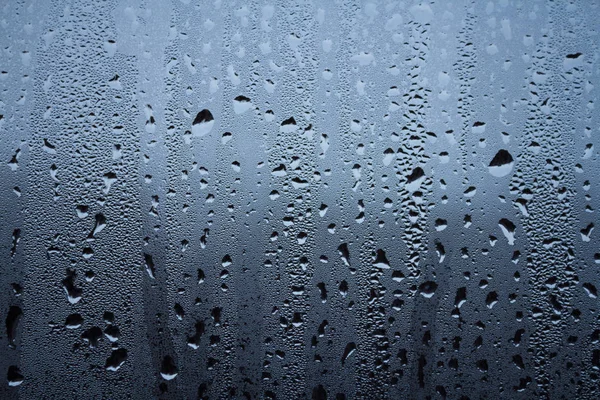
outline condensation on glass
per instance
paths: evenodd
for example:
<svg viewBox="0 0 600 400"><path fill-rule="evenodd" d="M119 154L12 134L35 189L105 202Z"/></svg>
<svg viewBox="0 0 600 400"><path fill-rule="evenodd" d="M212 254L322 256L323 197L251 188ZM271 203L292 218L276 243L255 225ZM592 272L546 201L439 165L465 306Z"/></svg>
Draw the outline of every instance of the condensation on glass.
<svg viewBox="0 0 600 400"><path fill-rule="evenodd" d="M495 0L485 1L131 0L91 1L22 0L0 4L0 319L0 399L223 399L466 399L599 398L600 352L598 201L600 116L595 108L599 83L600 3L595 1Z"/></svg>

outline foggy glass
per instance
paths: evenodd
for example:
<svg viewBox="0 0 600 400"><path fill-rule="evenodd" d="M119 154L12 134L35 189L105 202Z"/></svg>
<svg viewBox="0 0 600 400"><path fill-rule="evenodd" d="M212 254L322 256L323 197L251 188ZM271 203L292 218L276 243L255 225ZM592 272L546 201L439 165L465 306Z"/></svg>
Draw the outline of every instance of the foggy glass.
<svg viewBox="0 0 600 400"><path fill-rule="evenodd" d="M600 351L598 202L600 117L595 106L599 85L600 5L597 1L495 0L486 1L210 0L5 0L0 5L0 319L0 399L600 399Z"/></svg>

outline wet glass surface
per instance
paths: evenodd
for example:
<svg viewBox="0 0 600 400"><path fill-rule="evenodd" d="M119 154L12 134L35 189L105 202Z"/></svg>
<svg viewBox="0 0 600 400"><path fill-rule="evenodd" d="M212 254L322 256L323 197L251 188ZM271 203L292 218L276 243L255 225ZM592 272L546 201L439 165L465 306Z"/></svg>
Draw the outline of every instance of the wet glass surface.
<svg viewBox="0 0 600 400"><path fill-rule="evenodd" d="M0 162L0 317L4 322L0 337L0 399L483 399L598 399L600 364L598 200L600 118L595 107L599 82L599 4L595 1L311 1L303 0L201 1L197 0L49 1L21 0L0 3Z"/></svg>

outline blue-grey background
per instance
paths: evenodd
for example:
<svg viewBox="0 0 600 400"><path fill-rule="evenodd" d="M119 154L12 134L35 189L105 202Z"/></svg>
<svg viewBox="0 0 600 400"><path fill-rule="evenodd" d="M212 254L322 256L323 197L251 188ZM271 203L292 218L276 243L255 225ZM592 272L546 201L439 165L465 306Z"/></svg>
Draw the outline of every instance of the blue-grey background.
<svg viewBox="0 0 600 400"><path fill-rule="evenodd" d="M266 398L270 399L599 398L600 328L597 294L600 251L598 243L599 119L595 103L599 86L599 3L595 1L400 1L302 0L210 1L190 0L58 1L3 1L0 5L0 162L0 319L0 399L119 399Z"/></svg>

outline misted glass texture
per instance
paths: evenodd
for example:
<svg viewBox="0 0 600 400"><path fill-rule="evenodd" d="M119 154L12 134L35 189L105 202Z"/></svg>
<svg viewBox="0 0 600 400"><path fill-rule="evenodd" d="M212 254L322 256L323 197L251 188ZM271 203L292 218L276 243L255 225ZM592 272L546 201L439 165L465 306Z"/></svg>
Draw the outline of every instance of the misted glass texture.
<svg viewBox="0 0 600 400"><path fill-rule="evenodd" d="M600 399L600 313L598 299L600 260L598 204L600 115L595 107L600 83L600 2L593 0L372 1L342 0L2 0L0 12L0 399Z"/></svg>

